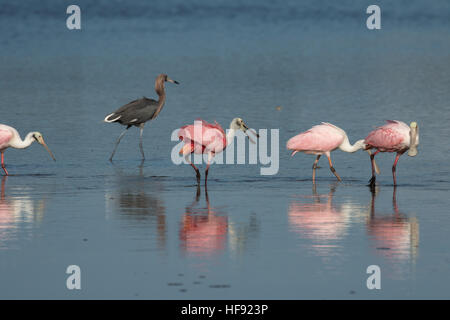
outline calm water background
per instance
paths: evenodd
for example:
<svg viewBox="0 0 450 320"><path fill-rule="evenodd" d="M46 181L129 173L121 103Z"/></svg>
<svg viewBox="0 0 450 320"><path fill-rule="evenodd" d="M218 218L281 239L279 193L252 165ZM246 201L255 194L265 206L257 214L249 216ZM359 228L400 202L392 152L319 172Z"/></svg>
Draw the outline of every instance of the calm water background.
<svg viewBox="0 0 450 320"><path fill-rule="evenodd" d="M29 131L40 130L58 160L55 164L38 144L24 150L7 150L6 159L11 176L1 180L0 217L0 298L177 298L297 299L310 298L449 298L450 229L448 160L450 128L450 4L446 1L377 1L382 9L382 31L367 31L365 10L373 1L123 1L78 1L82 11L82 31L70 31L65 27L66 9L74 1L0 1L0 122L16 127L23 136ZM171 131L200 117L226 126L238 115L254 128L280 128L280 170L276 176L260 176L258 165L216 165L211 168L207 199L203 184L198 197L193 170L188 165L175 166L169 156L176 143L170 140ZM418 157L402 156L398 168L398 187L393 189L390 169L395 155L382 153L377 159L382 171L375 195L366 186L371 171L367 153L347 154L339 151L332 154L336 169L344 181L338 184L322 159L315 191L310 182L313 157L298 153L293 159L284 148L286 139L325 120L344 128L352 141L361 138L386 119L417 120L422 131ZM113 165L107 161L121 126L101 123L104 116L127 102L144 95L154 97L154 77L163 72L181 82L179 86L167 84L167 104L157 120L146 126L144 145L147 159L141 166L137 130L130 130L120 145ZM65 268L74 263L82 269L82 291L67 291ZM382 271L382 291L366 289L366 266L378 264Z"/></svg>

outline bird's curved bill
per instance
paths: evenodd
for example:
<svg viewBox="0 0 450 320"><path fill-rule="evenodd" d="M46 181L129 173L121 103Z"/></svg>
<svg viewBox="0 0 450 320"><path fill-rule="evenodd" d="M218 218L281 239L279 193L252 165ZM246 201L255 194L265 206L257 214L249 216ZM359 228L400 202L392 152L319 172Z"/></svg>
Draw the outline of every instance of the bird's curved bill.
<svg viewBox="0 0 450 320"><path fill-rule="evenodd" d="M243 123L241 128L243 132L247 135L250 141L251 142L255 144L256 143L251 137L248 133L249 132L250 132L255 136L257 137L255 138L259 138L259 134L254 131L253 129L249 129L247 125L244 123Z"/></svg>
<svg viewBox="0 0 450 320"><path fill-rule="evenodd" d="M168 78L167 77L167 81L175 84L179 84L179 82L175 80Z"/></svg>
<svg viewBox="0 0 450 320"><path fill-rule="evenodd" d="M56 160L53 154L50 150L48 146L46 144L43 138L41 136L38 140L38 141L47 151L55 162Z"/></svg>

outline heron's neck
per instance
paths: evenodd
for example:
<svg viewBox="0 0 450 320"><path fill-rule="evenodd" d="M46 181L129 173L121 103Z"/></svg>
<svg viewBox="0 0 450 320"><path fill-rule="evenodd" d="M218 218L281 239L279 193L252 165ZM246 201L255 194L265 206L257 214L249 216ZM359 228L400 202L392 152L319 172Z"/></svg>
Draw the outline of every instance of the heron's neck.
<svg viewBox="0 0 450 320"><path fill-rule="evenodd" d="M344 140L339 147L340 150L351 153L355 152L363 148L364 147L362 143L361 144L361 140L356 142L354 145L351 145L347 136L345 136Z"/></svg>
<svg viewBox="0 0 450 320"><path fill-rule="evenodd" d="M236 133L236 129L230 128L227 133L226 137L227 141L227 146L232 142L234 137Z"/></svg>
<svg viewBox="0 0 450 320"><path fill-rule="evenodd" d="M165 91L164 82L156 82L155 85L155 90L159 98L158 100L159 104L159 105L163 105L165 101Z"/></svg>
<svg viewBox="0 0 450 320"><path fill-rule="evenodd" d="M21 149L23 149L29 147L35 140L33 137L33 132L31 132L27 134L24 140L21 139L20 136L17 136L16 138L11 141L10 146L14 148Z"/></svg>

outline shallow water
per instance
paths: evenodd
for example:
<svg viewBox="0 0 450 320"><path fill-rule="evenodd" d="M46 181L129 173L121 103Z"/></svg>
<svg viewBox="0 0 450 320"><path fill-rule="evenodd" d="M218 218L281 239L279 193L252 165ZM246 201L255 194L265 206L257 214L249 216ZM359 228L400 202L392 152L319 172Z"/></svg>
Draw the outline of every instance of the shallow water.
<svg viewBox="0 0 450 320"><path fill-rule="evenodd" d="M8 150L5 155L10 176L1 179L0 218L0 298L87 298L202 299L407 298L448 298L450 252L447 237L450 225L448 160L450 60L449 5L445 2L404 1L382 2L382 30L371 32L365 28L365 4L324 2L321 6L312 1L275 3L263 1L216 2L196 1L189 4L174 0L157 4L98 1L78 1L82 9L82 31L70 31L65 28L65 4L42 0L41 5L4 3L0 12L0 54L1 122L16 127L23 136L30 130L40 130L58 160L54 163L39 144L24 150ZM260 176L260 165L212 165L207 189L197 189L193 170L187 165L174 166L169 155L176 143L169 138L173 130L199 117L225 126L238 115L254 128L280 129L280 170L275 176ZM324 159L320 159L315 190L311 183L312 156L297 154L292 159L284 147L286 139L325 120L345 129L353 143L386 119L418 121L421 131L419 154L414 158L402 155L397 169L398 187L394 189L390 172L394 154L381 154L376 158L382 171L374 194L366 186L371 171L367 153L347 154L336 150L331 156L343 182L337 184ZM141 163L138 145L138 130L131 128L119 146L114 163L107 161L121 126L101 123L104 116L129 101L143 95L154 97L153 84L156 74L163 72L182 83L178 86L167 84L167 104L157 119L146 126L144 133L145 162ZM73 264L81 266L82 290L66 289L66 267ZM379 264L382 274L382 290L366 289L366 267Z"/></svg>

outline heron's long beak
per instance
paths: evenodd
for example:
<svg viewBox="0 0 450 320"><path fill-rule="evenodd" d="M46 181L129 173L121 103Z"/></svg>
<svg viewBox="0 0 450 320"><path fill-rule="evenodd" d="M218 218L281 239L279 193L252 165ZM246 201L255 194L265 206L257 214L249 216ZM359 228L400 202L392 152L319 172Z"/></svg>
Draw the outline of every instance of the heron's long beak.
<svg viewBox="0 0 450 320"><path fill-rule="evenodd" d="M252 134L256 136L256 138L259 138L259 134L257 133L253 130L248 128L248 126L244 123L243 122L241 129L248 137L251 142L255 144L256 142L252 139L248 133L248 131L253 133Z"/></svg>
<svg viewBox="0 0 450 320"><path fill-rule="evenodd" d="M47 145L46 144L43 138L41 136L38 140L38 141L47 151L50 155L55 162L56 160L54 156Z"/></svg>
<svg viewBox="0 0 450 320"><path fill-rule="evenodd" d="M179 82L175 80L171 79L168 77L167 76L167 81L175 84L179 84Z"/></svg>
<svg viewBox="0 0 450 320"><path fill-rule="evenodd" d="M417 139L418 137L419 129L416 122L412 122L410 126L410 146L408 151L408 155L412 157L417 155L418 153L417 147L418 143Z"/></svg>

